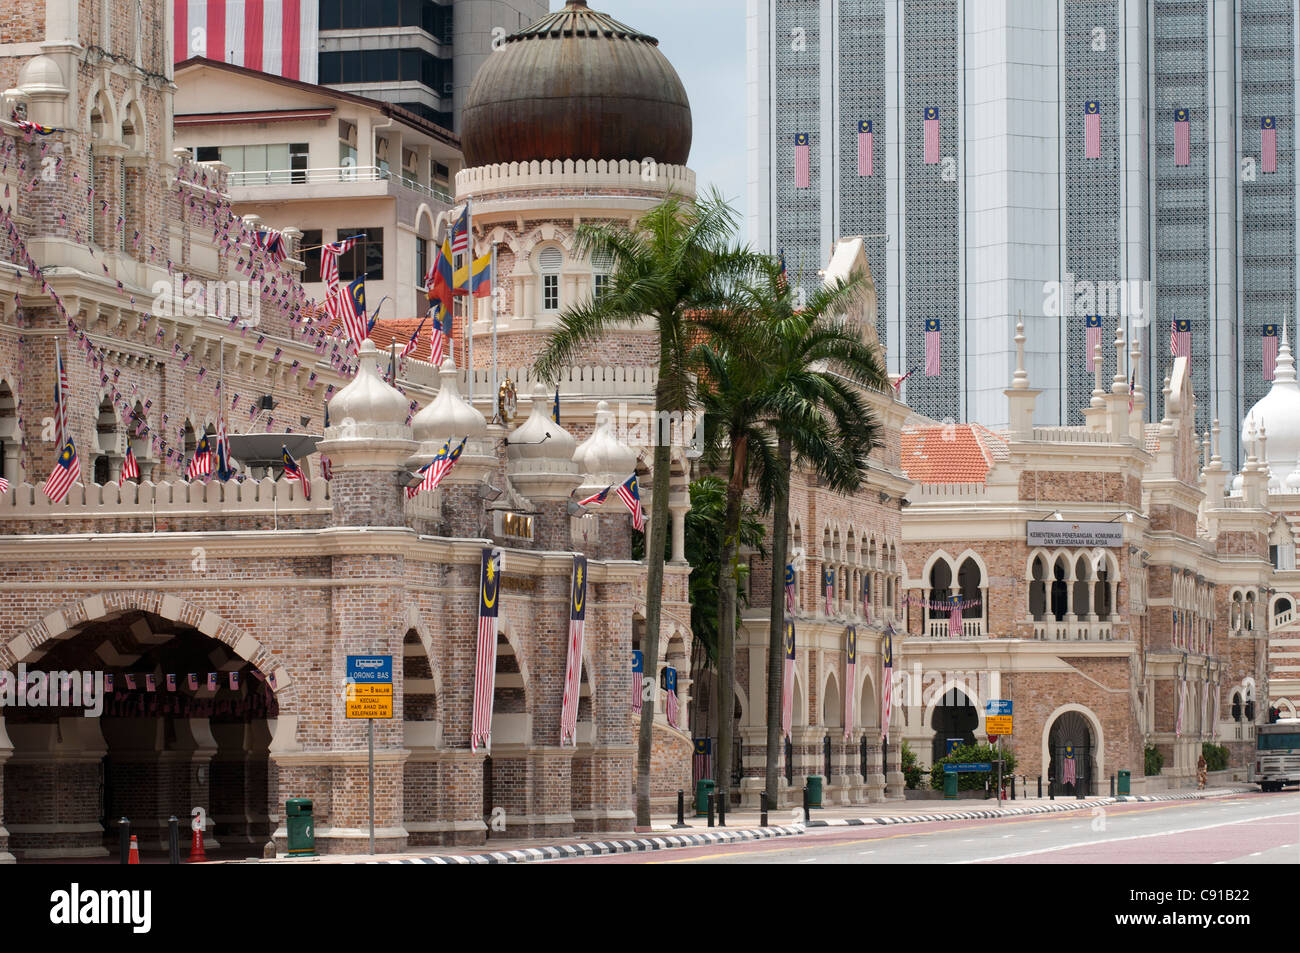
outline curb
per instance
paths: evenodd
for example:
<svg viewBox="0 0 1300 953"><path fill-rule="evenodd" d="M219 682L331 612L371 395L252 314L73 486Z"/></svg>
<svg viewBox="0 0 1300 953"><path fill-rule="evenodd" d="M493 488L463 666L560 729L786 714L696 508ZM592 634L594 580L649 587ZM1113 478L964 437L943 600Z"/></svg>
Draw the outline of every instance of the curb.
<svg viewBox="0 0 1300 953"><path fill-rule="evenodd" d="M685 847L753 841L802 834L805 829L802 825L773 827L683 835L673 835L623 840L588 842L569 845L537 847L467 855L437 855L386 860L368 861L373 864L422 864L445 865L505 864L653 851Z"/></svg>
<svg viewBox="0 0 1300 953"><path fill-rule="evenodd" d="M807 828L882 825L968 819L984 819L1066 812L1094 808L1119 803L1193 800L1238 793L1250 793L1254 788L1235 788L1156 795L1129 795L1065 801L1057 804L932 814L900 815L842 819L812 820L805 824Z"/></svg>

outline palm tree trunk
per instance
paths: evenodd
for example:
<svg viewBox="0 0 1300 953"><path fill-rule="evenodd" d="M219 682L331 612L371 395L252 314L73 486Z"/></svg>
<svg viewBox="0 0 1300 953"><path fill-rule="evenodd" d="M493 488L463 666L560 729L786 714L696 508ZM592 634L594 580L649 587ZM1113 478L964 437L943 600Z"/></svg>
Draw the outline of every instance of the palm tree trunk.
<svg viewBox="0 0 1300 953"><path fill-rule="evenodd" d="M716 788L720 797L729 798L734 720L735 692L734 679L735 659L736 609L738 599L737 560L744 485L744 475L747 464L744 437L733 443L730 480L727 488L722 547L719 565L718 682L717 700L718 748L716 759Z"/></svg>
<svg viewBox="0 0 1300 953"><path fill-rule="evenodd" d="M778 804L781 746L781 717L783 684L784 572L787 560L789 507L789 484L792 454L791 438L783 434L778 436L777 457L780 471L777 475L773 506L772 560L767 683L767 743L766 788L771 806Z"/></svg>
<svg viewBox="0 0 1300 953"><path fill-rule="evenodd" d="M649 828L651 822L650 801L650 782L653 729L659 680L659 650L664 571L665 549L669 516L670 466L669 434L661 432L660 422L665 419L667 410L662 399L657 399L656 443L653 459L653 487L647 556L648 560L645 639L643 645L643 679L652 679L653 688L647 700L644 694L638 742L636 788L636 825Z"/></svg>

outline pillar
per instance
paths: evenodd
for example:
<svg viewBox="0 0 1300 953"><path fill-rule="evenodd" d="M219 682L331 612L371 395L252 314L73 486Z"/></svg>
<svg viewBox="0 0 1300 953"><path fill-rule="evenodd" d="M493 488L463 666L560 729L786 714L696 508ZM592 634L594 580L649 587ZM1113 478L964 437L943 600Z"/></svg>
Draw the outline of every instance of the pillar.
<svg viewBox="0 0 1300 953"><path fill-rule="evenodd" d="M904 800L905 779L901 769L901 738L899 742L890 744L888 751L888 763L886 767L886 800Z"/></svg>
<svg viewBox="0 0 1300 953"><path fill-rule="evenodd" d="M873 741L869 739L867 753L867 770L866 791L868 803L880 803L886 801L886 780L883 772L882 755L882 749L879 741Z"/></svg>
<svg viewBox="0 0 1300 953"><path fill-rule="evenodd" d="M4 785L5 765L13 752L13 747L6 733L3 715L0 713L0 864L10 864L15 863L15 858L9 851L9 835L5 825L5 794Z"/></svg>

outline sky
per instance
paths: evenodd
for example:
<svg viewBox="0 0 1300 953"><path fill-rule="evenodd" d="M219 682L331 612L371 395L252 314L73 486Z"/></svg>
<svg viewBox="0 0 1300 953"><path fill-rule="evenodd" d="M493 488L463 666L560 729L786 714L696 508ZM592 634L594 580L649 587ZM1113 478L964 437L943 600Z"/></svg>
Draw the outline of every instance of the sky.
<svg viewBox="0 0 1300 953"><path fill-rule="evenodd" d="M659 40L660 48L682 78L692 109L693 139L689 165L697 174L697 191L702 194L715 184L740 215L739 233L743 235L746 206L745 27L745 0L589 0L589 6ZM551 0L551 10L562 8L563 0Z"/></svg>

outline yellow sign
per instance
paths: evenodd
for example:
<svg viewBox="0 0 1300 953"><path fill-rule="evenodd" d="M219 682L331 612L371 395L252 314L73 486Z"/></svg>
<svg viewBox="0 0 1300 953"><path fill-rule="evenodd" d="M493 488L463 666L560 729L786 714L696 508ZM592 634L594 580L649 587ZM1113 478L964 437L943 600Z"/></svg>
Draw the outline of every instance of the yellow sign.
<svg viewBox="0 0 1300 953"><path fill-rule="evenodd" d="M1013 716L1009 715L1002 715L998 716L986 716L986 735L1008 736L1012 735L1012 728Z"/></svg>
<svg viewBox="0 0 1300 953"><path fill-rule="evenodd" d="M361 684L349 683L346 687L346 718L393 718L393 685L388 683L374 684Z"/></svg>

